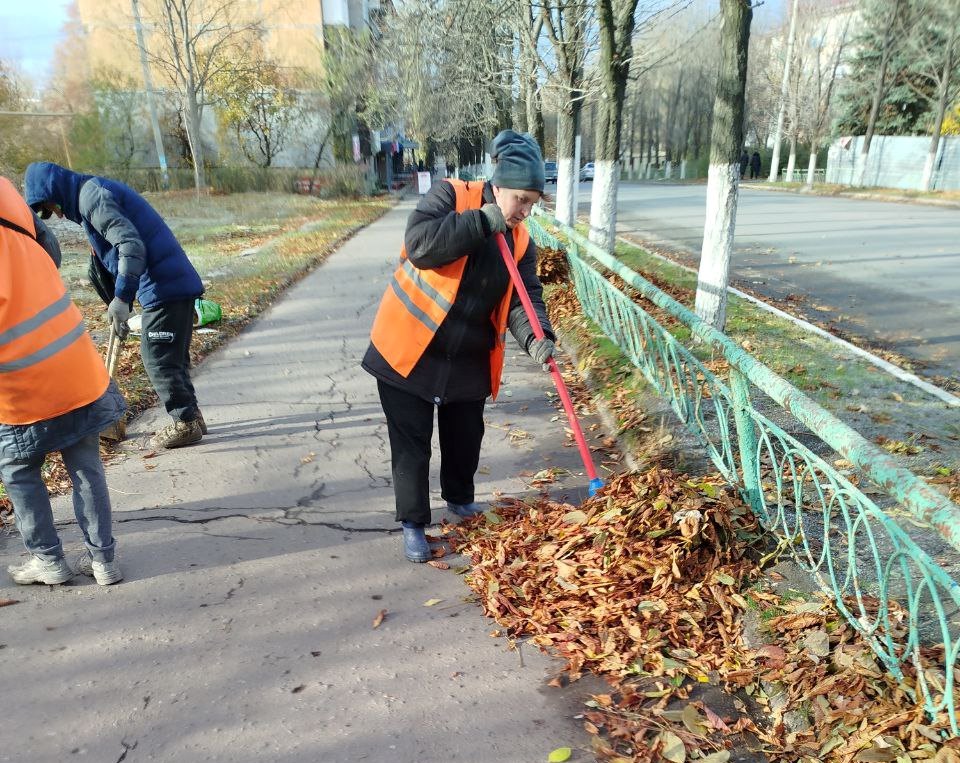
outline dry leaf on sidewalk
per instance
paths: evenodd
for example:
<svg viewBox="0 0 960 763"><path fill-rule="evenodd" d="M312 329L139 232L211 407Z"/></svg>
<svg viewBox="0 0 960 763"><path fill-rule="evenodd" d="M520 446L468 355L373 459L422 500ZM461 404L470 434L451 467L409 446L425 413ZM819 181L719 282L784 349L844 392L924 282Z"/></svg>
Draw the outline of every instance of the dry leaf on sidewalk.
<svg viewBox="0 0 960 763"><path fill-rule="evenodd" d="M381 625L385 618L387 614L387 609L381 609L378 613L374 619L372 624L372 628L376 629Z"/></svg>

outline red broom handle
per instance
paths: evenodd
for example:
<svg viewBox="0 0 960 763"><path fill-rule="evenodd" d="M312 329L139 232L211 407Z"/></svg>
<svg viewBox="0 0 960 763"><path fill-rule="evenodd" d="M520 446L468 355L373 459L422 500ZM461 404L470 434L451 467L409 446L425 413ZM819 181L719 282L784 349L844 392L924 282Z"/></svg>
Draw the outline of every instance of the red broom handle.
<svg viewBox="0 0 960 763"><path fill-rule="evenodd" d="M597 476L587 443L574 409L573 404L555 360L552 356L548 361L551 375L561 400L588 476L591 482L591 496L602 483ZM502 233L496 233L496 239L503 259L532 328L536 339L543 339L545 335L527 291L524 285L513 257Z"/></svg>

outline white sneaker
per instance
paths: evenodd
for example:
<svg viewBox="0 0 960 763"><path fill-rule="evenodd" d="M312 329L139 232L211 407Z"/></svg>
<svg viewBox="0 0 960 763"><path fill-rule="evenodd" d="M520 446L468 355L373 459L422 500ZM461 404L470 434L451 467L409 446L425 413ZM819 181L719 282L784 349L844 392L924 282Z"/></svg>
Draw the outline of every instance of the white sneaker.
<svg viewBox="0 0 960 763"><path fill-rule="evenodd" d="M116 558L109 562L102 562L94 560L89 554L83 554L77 561L75 568L75 573L86 575L94 578L99 585L104 586L114 584L122 580L123 576Z"/></svg>
<svg viewBox="0 0 960 763"><path fill-rule="evenodd" d="M51 562L46 561L36 556L32 556L29 560L22 564L8 566L7 570L16 584L25 585L37 583L49 585L55 585L65 583L74 577L74 573L63 557Z"/></svg>

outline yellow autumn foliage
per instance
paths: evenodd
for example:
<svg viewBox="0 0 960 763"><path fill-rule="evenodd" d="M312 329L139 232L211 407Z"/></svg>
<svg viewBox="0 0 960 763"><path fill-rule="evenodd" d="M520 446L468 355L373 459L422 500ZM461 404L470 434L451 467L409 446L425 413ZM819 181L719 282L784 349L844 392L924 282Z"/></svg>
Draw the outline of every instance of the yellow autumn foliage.
<svg viewBox="0 0 960 763"><path fill-rule="evenodd" d="M941 131L941 135L960 135L960 103L957 103L945 116Z"/></svg>

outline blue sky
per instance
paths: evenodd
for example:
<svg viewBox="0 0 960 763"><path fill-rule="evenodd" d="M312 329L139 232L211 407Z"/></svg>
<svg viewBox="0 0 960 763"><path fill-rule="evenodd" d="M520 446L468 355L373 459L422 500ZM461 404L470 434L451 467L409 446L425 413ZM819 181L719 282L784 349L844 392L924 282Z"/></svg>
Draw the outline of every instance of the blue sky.
<svg viewBox="0 0 960 763"><path fill-rule="evenodd" d="M45 78L65 21L71 0L0 0L0 58L16 62L21 70L38 82Z"/></svg>

